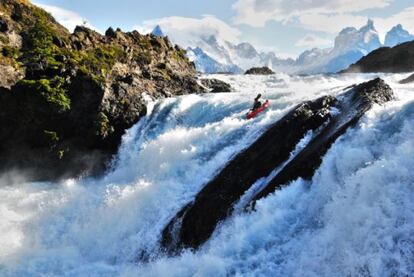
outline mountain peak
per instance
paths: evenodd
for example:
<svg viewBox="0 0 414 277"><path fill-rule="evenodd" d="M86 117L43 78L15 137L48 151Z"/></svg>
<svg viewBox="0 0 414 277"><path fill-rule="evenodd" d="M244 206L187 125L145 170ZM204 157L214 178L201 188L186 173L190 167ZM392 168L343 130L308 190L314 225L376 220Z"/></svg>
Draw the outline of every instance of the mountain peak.
<svg viewBox="0 0 414 277"><path fill-rule="evenodd" d="M388 33L400 33L409 34L407 30L405 29L404 28L401 24L398 24L393 27L392 28Z"/></svg>
<svg viewBox="0 0 414 277"><path fill-rule="evenodd" d="M405 42L409 41L414 40L414 35L412 35L406 30L405 30L401 24L399 24L395 26L386 34L385 39L384 45L390 47L392 47Z"/></svg>
<svg viewBox="0 0 414 277"><path fill-rule="evenodd" d="M372 19L368 19L367 24L360 28L360 31L364 32L369 31L373 31L377 32L376 31L374 24L374 21Z"/></svg>
<svg viewBox="0 0 414 277"><path fill-rule="evenodd" d="M335 39L335 43L334 50L337 52L342 52L352 50L357 50L362 52L365 54L381 46L378 35L377 31L375 29L373 20L368 19L367 23L358 30L353 27L344 28Z"/></svg>
<svg viewBox="0 0 414 277"><path fill-rule="evenodd" d="M340 32L339 35L344 35L352 33L356 33L358 30L356 28L352 27L345 27L347 28L343 28Z"/></svg>
<svg viewBox="0 0 414 277"><path fill-rule="evenodd" d="M156 26L151 33L152 34L156 36L160 36L161 37L165 36L160 26L161 25L156 25Z"/></svg>
<svg viewBox="0 0 414 277"><path fill-rule="evenodd" d="M403 26L400 24L398 24L391 29L394 29L403 30Z"/></svg>

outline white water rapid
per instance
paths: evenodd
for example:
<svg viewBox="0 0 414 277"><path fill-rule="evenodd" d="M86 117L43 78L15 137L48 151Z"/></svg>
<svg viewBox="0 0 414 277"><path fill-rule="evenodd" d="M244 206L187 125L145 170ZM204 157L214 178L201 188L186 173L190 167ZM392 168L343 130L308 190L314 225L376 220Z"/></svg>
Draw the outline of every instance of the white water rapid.
<svg viewBox="0 0 414 277"><path fill-rule="evenodd" d="M100 179L67 180L60 183L19 183L11 185L0 180L0 276L414 276L414 85L401 85L396 82L408 75L381 75L393 89L397 99L383 106L374 106L356 127L351 129L332 146L311 181L296 180L283 189L258 202L255 212L239 213L219 226L211 239L197 252L187 251L176 257L165 256L158 248L161 231L173 216L192 199L207 181L233 156L253 142L265 129L298 103L324 95L341 93L347 86L374 78L374 74L361 75L292 77L286 75L258 76L214 76L232 84L237 92L233 93L184 96L153 103L148 115L126 133L112 170ZM255 119L247 121L244 116L258 92L271 101L270 109ZM16 173L16 181L21 177Z"/></svg>

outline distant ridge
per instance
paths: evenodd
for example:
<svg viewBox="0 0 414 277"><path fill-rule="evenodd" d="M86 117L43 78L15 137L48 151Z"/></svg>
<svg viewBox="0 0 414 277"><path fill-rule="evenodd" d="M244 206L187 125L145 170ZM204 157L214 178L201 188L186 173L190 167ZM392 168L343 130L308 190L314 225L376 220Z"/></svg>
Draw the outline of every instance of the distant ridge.
<svg viewBox="0 0 414 277"><path fill-rule="evenodd" d="M379 72L394 73L398 73L409 72L414 71L414 41L403 43L391 48L387 47L383 47L376 50L364 57L344 71L342 72L363 73Z"/></svg>

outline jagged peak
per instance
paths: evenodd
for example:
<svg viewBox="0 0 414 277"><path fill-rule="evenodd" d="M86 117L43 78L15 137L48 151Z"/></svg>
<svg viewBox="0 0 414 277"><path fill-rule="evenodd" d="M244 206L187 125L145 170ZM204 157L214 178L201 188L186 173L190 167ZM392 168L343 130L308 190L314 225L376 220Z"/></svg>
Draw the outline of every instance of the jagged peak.
<svg viewBox="0 0 414 277"><path fill-rule="evenodd" d="M347 28L343 28L340 32L339 35L343 35L352 33L356 33L358 30L354 27L345 27Z"/></svg>
<svg viewBox="0 0 414 277"><path fill-rule="evenodd" d="M402 25L400 24L398 24L391 29L404 29Z"/></svg>
<svg viewBox="0 0 414 277"><path fill-rule="evenodd" d="M404 28L401 24L398 24L393 27L391 29L388 33L392 33L396 32L409 34L409 32L405 29Z"/></svg>
<svg viewBox="0 0 414 277"><path fill-rule="evenodd" d="M152 31L151 34L155 35L156 36L164 37L165 35L160 25L156 25Z"/></svg>
<svg viewBox="0 0 414 277"><path fill-rule="evenodd" d="M77 25L74 30L74 33L84 32L85 33L97 33L97 32L85 26L83 26Z"/></svg>
<svg viewBox="0 0 414 277"><path fill-rule="evenodd" d="M391 30L386 33L384 45L386 46L390 46L391 47L396 45L407 41L414 40L414 35L410 34L407 30L405 30L401 24L397 24L399 25L394 26Z"/></svg>
<svg viewBox="0 0 414 277"><path fill-rule="evenodd" d="M363 26L358 30L362 32L370 31L374 31L376 32L375 26L374 25L374 21L372 19L368 19L366 25Z"/></svg>
<svg viewBox="0 0 414 277"><path fill-rule="evenodd" d="M249 44L251 43L245 42L241 42L243 43L239 43L237 46L237 47L245 49L250 49L248 50L253 49L254 49L253 45Z"/></svg>

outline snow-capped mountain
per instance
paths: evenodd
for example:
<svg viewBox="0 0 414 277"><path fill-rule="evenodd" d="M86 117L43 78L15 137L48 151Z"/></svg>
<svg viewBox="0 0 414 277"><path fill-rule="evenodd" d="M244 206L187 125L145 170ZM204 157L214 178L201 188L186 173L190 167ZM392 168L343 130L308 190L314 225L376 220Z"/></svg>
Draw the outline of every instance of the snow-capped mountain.
<svg viewBox="0 0 414 277"><path fill-rule="evenodd" d="M384 45L390 47L392 47L405 42L414 40L414 35L410 34L408 31L403 28L401 24L399 24L395 26L386 34L385 39Z"/></svg>
<svg viewBox="0 0 414 277"><path fill-rule="evenodd" d="M350 51L359 51L365 55L381 46L381 43L379 38L378 33L375 28L372 20L368 20L367 24L358 30L355 28L351 27L343 29L335 39L335 44L333 49L333 53L337 55L341 55L346 53Z"/></svg>
<svg viewBox="0 0 414 277"><path fill-rule="evenodd" d="M337 72L348 67L351 64L357 61L362 57L374 50L382 46L379 38L378 33L375 28L372 20L368 20L367 24L359 29L352 27L344 28L335 39L334 47L330 49L320 49L316 48L311 50L306 51L299 56L295 63L295 67L292 71L296 73L318 73Z"/></svg>
<svg viewBox="0 0 414 277"><path fill-rule="evenodd" d="M294 60L290 59L282 59L277 57L275 53L271 52L260 52L256 50L256 48L249 43L245 42L235 44L212 35L200 35L192 37L190 41L181 39L174 36L169 36L172 41L187 49L187 54L190 60L194 62L198 71L205 73L227 72L232 73L241 73L252 67L259 66L268 66L274 68L283 68L288 67L294 64ZM151 33L159 36L170 35L164 32L158 24Z"/></svg>
<svg viewBox="0 0 414 277"><path fill-rule="evenodd" d="M273 52L259 52L254 46L246 42L238 43L232 43L217 36L199 34L193 35L191 40L184 41L180 39L178 34L171 36L172 41L187 49L188 57L195 63L197 70L203 73L212 73L221 72L240 73L252 67L262 66L266 66L277 72L283 72L295 74L304 74L327 73L337 72L347 68L358 60L372 51L382 46L376 29L372 20L368 20L366 24L360 28L348 27L343 29L336 37L332 48L323 49L315 48L307 50L300 54L296 60L290 59L281 59ZM385 46L393 46L400 43L414 39L414 36L409 34L401 25L397 25L388 32L385 41ZM156 35L167 35L158 24L151 33Z"/></svg>
<svg viewBox="0 0 414 277"><path fill-rule="evenodd" d="M242 73L243 69L233 64L223 64L215 60L205 53L202 49L198 47L194 48L189 47L187 50L187 55L190 60L193 61L198 71L209 74L212 73L226 72L237 73Z"/></svg>
<svg viewBox="0 0 414 277"><path fill-rule="evenodd" d="M156 36L161 36L161 37L165 36L160 26L158 24L153 30L151 33Z"/></svg>
<svg viewBox="0 0 414 277"><path fill-rule="evenodd" d="M312 48L314 49L304 51L303 53L299 55L299 56L296 60L295 65L302 66L311 64L317 61L322 57L323 57L328 53L330 49L326 49Z"/></svg>
<svg viewBox="0 0 414 277"><path fill-rule="evenodd" d="M181 45L188 49L188 57L195 63L197 68L200 72L207 73L224 72L239 73L252 67L261 66L267 66L277 72L298 73L304 74L320 73L337 72L346 68L351 64L357 61L362 57L381 46L378 34L375 28L372 20L368 20L367 24L359 29L352 27L344 28L335 39L334 48L322 49L315 48L304 52L295 60L278 58L275 53L271 52L266 53L257 51L250 43L245 42L236 44L220 39L213 35L207 36L199 36L190 43L193 45ZM152 33L164 33L158 25Z"/></svg>
<svg viewBox="0 0 414 277"><path fill-rule="evenodd" d="M238 44L234 44L228 41L222 41L214 36L201 37L197 44L197 47L189 47L192 52L189 56L194 62L200 72L207 73L214 73L213 67L219 68L221 72L239 73L256 66L269 66L274 67L280 65L288 65L293 64L293 59L286 60L278 58L274 53L270 52L269 53L259 52L249 43L245 42ZM196 51L193 49L199 49Z"/></svg>

